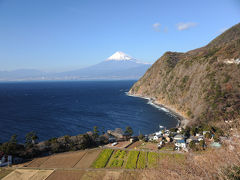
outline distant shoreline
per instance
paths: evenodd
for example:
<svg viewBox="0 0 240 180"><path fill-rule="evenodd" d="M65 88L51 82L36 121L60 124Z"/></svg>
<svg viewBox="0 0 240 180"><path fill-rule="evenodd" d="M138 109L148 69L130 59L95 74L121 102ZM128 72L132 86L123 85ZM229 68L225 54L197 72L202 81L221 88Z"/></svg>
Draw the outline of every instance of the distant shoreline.
<svg viewBox="0 0 240 180"><path fill-rule="evenodd" d="M149 104L156 107L156 108L161 109L161 110L167 112L165 113L170 113L172 115L177 119L178 123L176 127L178 128L179 127L184 127L188 124L189 120L184 117L184 116L177 112L173 109L167 106L156 102L157 101L153 98L150 98L145 96L130 94L128 93L130 92L126 92L126 95L129 96L140 98L148 100L148 104Z"/></svg>

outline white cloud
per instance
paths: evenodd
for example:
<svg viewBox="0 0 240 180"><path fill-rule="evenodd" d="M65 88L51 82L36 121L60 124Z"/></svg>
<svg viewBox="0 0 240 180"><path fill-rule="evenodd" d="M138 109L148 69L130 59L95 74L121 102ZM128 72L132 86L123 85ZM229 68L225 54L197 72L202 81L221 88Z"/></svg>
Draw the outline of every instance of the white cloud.
<svg viewBox="0 0 240 180"><path fill-rule="evenodd" d="M161 28L160 30L161 24L157 22L158 23L154 23L153 25L153 29L158 32L160 32Z"/></svg>
<svg viewBox="0 0 240 180"><path fill-rule="evenodd" d="M188 22L186 23L178 23L177 25L177 29L180 31L186 30L190 28L194 27L198 24L193 22Z"/></svg>
<svg viewBox="0 0 240 180"><path fill-rule="evenodd" d="M167 27L163 27L159 22L157 22L153 24L153 27L154 31L158 32L162 32L167 33L168 32L168 28Z"/></svg>

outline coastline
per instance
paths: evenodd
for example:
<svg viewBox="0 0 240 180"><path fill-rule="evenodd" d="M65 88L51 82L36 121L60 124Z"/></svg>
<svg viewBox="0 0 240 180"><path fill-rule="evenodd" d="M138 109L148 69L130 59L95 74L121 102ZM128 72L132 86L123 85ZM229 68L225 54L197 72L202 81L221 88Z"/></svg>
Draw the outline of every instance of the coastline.
<svg viewBox="0 0 240 180"><path fill-rule="evenodd" d="M162 109L160 110L167 112L165 113L170 113L172 115L177 119L178 123L176 127L178 128L181 127L185 128L189 122L189 120L180 113L178 112L174 109L164 104L157 102L154 98L150 98L145 96L133 94L131 94L128 92L126 92L126 95L129 96L140 98L148 100L148 104L149 104L159 109Z"/></svg>

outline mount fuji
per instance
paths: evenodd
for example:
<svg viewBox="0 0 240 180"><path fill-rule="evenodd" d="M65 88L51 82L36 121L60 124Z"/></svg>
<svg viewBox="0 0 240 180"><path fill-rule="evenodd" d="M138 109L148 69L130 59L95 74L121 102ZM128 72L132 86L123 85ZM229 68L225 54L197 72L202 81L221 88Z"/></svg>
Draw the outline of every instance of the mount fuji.
<svg viewBox="0 0 240 180"><path fill-rule="evenodd" d="M58 79L70 80L87 79L138 79L142 76L144 75L144 74L151 65L150 63L145 63L141 62L134 58L122 52L118 51L104 61L101 62L95 65L85 68L77 70L60 73L53 75Z"/></svg>
<svg viewBox="0 0 240 180"><path fill-rule="evenodd" d="M103 79L107 80L114 79L139 79L147 70L151 65L150 63L145 63L141 62L134 58L122 52L118 51L111 56L105 60L95 65L80 69L76 70L63 72L59 73L45 73L40 71L27 69L11 71L0 71L0 81L17 81L46 80L99 80Z"/></svg>

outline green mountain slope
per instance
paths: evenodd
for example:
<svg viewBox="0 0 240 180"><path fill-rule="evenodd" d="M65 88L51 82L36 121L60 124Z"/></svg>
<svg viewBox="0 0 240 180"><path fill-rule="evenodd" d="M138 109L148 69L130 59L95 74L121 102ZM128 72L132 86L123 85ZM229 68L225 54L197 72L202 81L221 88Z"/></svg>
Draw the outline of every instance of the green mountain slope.
<svg viewBox="0 0 240 180"><path fill-rule="evenodd" d="M142 78L130 89L129 94L154 98L157 103L163 104L175 110L190 119L192 123L205 122L220 122L226 120L237 119L240 115L240 23L239 23L223 33L204 47L184 53L172 52L167 52L151 66Z"/></svg>

